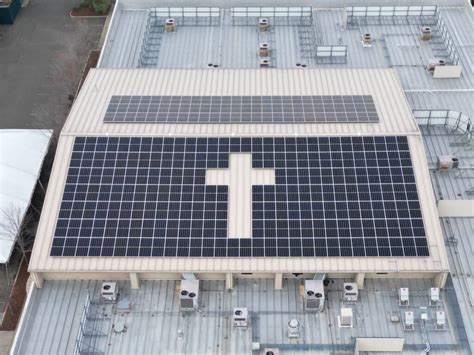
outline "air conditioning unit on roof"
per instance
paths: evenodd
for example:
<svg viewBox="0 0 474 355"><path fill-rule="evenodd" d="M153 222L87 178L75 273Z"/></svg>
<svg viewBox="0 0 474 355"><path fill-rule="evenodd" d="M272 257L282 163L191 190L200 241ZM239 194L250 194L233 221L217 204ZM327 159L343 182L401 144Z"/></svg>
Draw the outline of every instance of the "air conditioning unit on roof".
<svg viewBox="0 0 474 355"><path fill-rule="evenodd" d="M429 60L426 68L429 72L433 73L436 67L439 66L444 66L446 65L446 61L442 59L436 58L434 58Z"/></svg>
<svg viewBox="0 0 474 355"><path fill-rule="evenodd" d="M409 304L409 289L407 288L400 288L399 291L399 305L402 306L408 306Z"/></svg>
<svg viewBox="0 0 474 355"><path fill-rule="evenodd" d="M262 57L268 57L270 56L270 52L268 43L264 42L265 43L260 43L259 48L259 56Z"/></svg>
<svg viewBox="0 0 474 355"><path fill-rule="evenodd" d="M420 36L421 40L426 41L430 40L431 38L431 28L429 27L422 27L421 30L421 34Z"/></svg>
<svg viewBox="0 0 474 355"><path fill-rule="evenodd" d="M264 32L268 31L269 26L269 22L268 18L259 18L258 25L258 27L261 32Z"/></svg>
<svg viewBox="0 0 474 355"><path fill-rule="evenodd" d="M244 307L238 307L233 309L233 321L234 327L239 328L247 328L248 324L248 309Z"/></svg>
<svg viewBox="0 0 474 355"><path fill-rule="evenodd" d="M430 300L429 298L430 305L436 305L440 300L440 289L437 287L433 287L429 289Z"/></svg>
<svg viewBox="0 0 474 355"><path fill-rule="evenodd" d="M344 286L344 291L343 300L346 302L357 302L358 298L358 288L357 283L344 283L343 288Z"/></svg>
<svg viewBox="0 0 474 355"><path fill-rule="evenodd" d="M270 59L266 58L260 60L260 67L262 68L266 68L270 67L270 63L271 63Z"/></svg>
<svg viewBox="0 0 474 355"><path fill-rule="evenodd" d="M176 24L174 19L172 18L167 18L165 21L165 32L172 32L176 30Z"/></svg>
<svg viewBox="0 0 474 355"><path fill-rule="evenodd" d="M117 299L118 291L116 282L103 282L101 288L101 296L103 300L108 301L116 301Z"/></svg>
<svg viewBox="0 0 474 355"><path fill-rule="evenodd" d="M446 170L457 169L459 166L459 160L453 156L451 155L441 155L443 156L438 156L437 163L437 168L441 170Z"/></svg>
<svg viewBox="0 0 474 355"><path fill-rule="evenodd" d="M323 310L324 306L325 297L324 292L324 287L323 280L305 280L305 307L306 311L319 312Z"/></svg>
<svg viewBox="0 0 474 355"><path fill-rule="evenodd" d="M199 285L199 280L182 280L180 290L180 307L182 311L189 311L196 310L198 307Z"/></svg>

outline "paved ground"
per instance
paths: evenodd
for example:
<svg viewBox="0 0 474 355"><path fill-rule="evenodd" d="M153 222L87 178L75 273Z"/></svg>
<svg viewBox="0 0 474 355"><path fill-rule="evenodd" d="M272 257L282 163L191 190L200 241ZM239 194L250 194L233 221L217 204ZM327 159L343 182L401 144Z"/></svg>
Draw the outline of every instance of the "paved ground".
<svg viewBox="0 0 474 355"><path fill-rule="evenodd" d="M54 72L55 59L67 50L69 44L77 41L78 33L78 22L82 22L91 35L98 39L105 19L94 19L80 20L70 18L68 14L72 7L76 4L78 0L31 0L26 8L22 8L13 26L0 26L0 128L52 128L47 121L38 122L31 114L39 109L46 110L51 97L56 97L61 104L67 103L67 95L63 85L59 85L57 77Z"/></svg>
<svg viewBox="0 0 474 355"><path fill-rule="evenodd" d="M0 355L5 355L9 354L9 352L14 336L15 331L0 331Z"/></svg>

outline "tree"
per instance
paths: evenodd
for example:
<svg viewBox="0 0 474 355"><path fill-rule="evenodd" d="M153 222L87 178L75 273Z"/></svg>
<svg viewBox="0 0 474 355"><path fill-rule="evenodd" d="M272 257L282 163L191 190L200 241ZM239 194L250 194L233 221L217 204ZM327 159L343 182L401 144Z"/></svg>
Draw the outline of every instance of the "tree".
<svg viewBox="0 0 474 355"><path fill-rule="evenodd" d="M23 215L21 207L12 205L2 210L0 225L0 231L2 231L0 238L14 242L16 247L20 252L23 258L28 261L33 246L34 238L34 234L31 229L31 227L33 220L33 215L28 211Z"/></svg>

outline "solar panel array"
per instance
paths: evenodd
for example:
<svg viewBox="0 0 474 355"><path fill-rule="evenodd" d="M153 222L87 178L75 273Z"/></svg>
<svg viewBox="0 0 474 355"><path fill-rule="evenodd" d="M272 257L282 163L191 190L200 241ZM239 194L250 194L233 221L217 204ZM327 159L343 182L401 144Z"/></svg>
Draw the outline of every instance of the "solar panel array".
<svg viewBox="0 0 474 355"><path fill-rule="evenodd" d="M148 122L185 123L290 123L294 122L325 123L378 122L378 117L372 96L355 95L357 96L112 96L104 118L104 122L144 123Z"/></svg>
<svg viewBox="0 0 474 355"><path fill-rule="evenodd" d="M329 137L243 138L77 137L75 141L51 250L51 256L207 257L328 257L427 256L429 254L407 137L382 137ZM275 168L275 185L252 186L252 239L231 239L227 237L228 186L205 186L206 168L228 168L230 153L251 152L253 168Z"/></svg>

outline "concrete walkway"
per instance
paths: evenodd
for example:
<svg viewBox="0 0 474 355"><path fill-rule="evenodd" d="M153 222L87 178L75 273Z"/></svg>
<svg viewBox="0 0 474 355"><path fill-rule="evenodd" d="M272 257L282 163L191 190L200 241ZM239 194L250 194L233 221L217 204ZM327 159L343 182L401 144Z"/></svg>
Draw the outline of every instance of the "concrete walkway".
<svg viewBox="0 0 474 355"><path fill-rule="evenodd" d="M47 123L36 123L31 113L46 102L51 95L59 96L67 105L67 95L57 83L52 74L52 66L54 59L61 55L67 48L68 43L73 43L77 32L78 21L82 21L91 32L98 38L103 27L104 19L73 19L69 17L69 11L79 1L61 0L30 0L27 7L22 8L14 25L10 26L0 26L0 129L7 128L49 128Z"/></svg>

